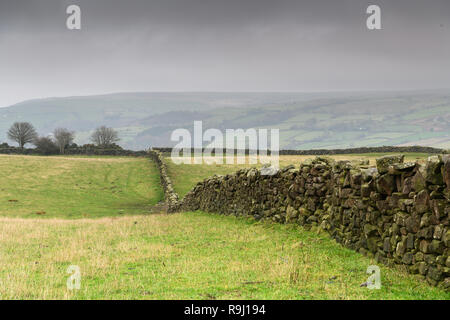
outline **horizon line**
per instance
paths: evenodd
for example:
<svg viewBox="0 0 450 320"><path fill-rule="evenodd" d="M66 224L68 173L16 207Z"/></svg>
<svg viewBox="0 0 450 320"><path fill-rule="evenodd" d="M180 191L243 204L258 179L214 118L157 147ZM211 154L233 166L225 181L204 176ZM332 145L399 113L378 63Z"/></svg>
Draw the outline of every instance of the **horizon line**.
<svg viewBox="0 0 450 320"><path fill-rule="evenodd" d="M22 100L12 104L4 106L0 106L0 108L6 108L16 106L16 105L31 101L74 98L83 98L105 96L125 94L313 94L346 93L352 94L359 93L375 93L416 92L426 92L450 90L450 87L444 87L440 88L405 89L385 89L349 90L322 90L300 91L293 91L289 90L283 91L278 90L272 91L268 90L260 91L227 91L213 90L199 91L195 90L189 91L177 91L173 90L161 91L117 91L101 93L86 94L53 96L39 97Z"/></svg>

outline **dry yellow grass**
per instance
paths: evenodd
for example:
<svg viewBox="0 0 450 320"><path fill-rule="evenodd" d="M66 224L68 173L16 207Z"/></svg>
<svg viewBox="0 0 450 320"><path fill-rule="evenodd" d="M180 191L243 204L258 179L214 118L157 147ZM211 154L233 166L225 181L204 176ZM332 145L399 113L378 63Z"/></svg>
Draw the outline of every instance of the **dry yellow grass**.
<svg viewBox="0 0 450 320"><path fill-rule="evenodd" d="M150 235L157 236L164 232L160 221L139 216L133 217L68 220L62 219L20 219L0 218L0 279L1 283L0 296L5 299L66 299L81 296L87 298L106 298L119 295L122 290L125 297L135 291L138 296L143 284L126 274L127 265L171 253L170 245L148 243L145 238ZM68 265L77 265L81 268L83 286L80 292L66 290L66 279L70 276L66 272Z"/></svg>

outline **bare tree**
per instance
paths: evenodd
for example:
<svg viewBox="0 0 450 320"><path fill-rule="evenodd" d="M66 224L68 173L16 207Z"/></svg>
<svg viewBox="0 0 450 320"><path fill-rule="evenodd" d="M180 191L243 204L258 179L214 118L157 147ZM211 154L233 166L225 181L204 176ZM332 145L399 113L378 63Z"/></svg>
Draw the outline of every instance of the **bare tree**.
<svg viewBox="0 0 450 320"><path fill-rule="evenodd" d="M64 154L66 146L70 145L73 142L75 133L74 132L64 128L58 128L54 130L53 134L55 142L55 143L58 147L61 154Z"/></svg>
<svg viewBox="0 0 450 320"><path fill-rule="evenodd" d="M91 137L91 141L95 144L99 146L107 146L112 144L120 140L118 137L118 135L117 131L112 128L108 128L104 126L101 126L95 130Z"/></svg>
<svg viewBox="0 0 450 320"><path fill-rule="evenodd" d="M32 124L28 122L15 122L10 128L7 133L8 138L18 143L21 149L22 148L23 150L24 145L28 143L32 143L35 139L37 135L36 131Z"/></svg>

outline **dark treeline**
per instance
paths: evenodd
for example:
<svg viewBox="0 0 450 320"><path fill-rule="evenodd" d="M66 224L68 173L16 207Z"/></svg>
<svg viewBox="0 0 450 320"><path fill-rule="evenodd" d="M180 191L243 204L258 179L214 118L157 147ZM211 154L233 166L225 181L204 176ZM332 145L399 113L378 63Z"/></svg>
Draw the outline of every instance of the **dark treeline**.
<svg viewBox="0 0 450 320"><path fill-rule="evenodd" d="M67 155L106 155L129 156L142 156L147 155L147 151L136 151L124 149L120 146L116 144L110 145L106 147L98 146L91 144L78 145L74 143L66 147L64 154ZM7 143L2 143L0 146L0 154L11 154L34 155L55 155L60 154L58 150L54 150L54 152L44 151L38 148L22 148L8 145Z"/></svg>

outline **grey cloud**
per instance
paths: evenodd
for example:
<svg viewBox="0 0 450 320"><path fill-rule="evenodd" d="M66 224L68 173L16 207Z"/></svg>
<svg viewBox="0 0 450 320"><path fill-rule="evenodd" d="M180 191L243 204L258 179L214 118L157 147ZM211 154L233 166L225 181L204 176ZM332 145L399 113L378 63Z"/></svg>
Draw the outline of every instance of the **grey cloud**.
<svg viewBox="0 0 450 320"><path fill-rule="evenodd" d="M90 94L118 91L288 91L377 90L450 87L450 2L445 0L360 1L356 0L303 1L287 0L171 0L145 1L91 0L65 1L51 0L31 1L0 1L0 106L35 97ZM383 31L368 31L365 27L365 9L374 2L382 7ZM79 4L82 9L82 31L70 31L65 28L65 8L70 4Z"/></svg>

